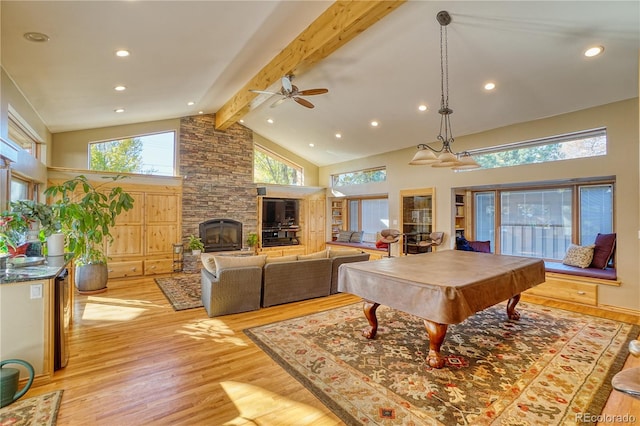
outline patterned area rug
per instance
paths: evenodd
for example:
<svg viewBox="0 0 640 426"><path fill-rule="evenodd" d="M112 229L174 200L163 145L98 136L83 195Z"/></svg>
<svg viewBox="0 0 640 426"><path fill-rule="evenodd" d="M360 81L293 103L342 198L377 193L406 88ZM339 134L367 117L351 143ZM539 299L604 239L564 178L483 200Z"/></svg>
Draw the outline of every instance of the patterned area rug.
<svg viewBox="0 0 640 426"><path fill-rule="evenodd" d="M181 274L169 277L154 278L157 284L176 311L203 307L201 299L201 278L199 273L195 274Z"/></svg>
<svg viewBox="0 0 640 426"><path fill-rule="evenodd" d="M60 403L62 398L63 390L58 390L49 393L34 397L19 400L10 405L4 407L0 409L0 425L25 426L55 426Z"/></svg>
<svg viewBox="0 0 640 426"><path fill-rule="evenodd" d="M428 338L421 319L383 306L378 309L379 329L375 340L366 340L360 331L368 326L360 303L244 331L263 350L295 377L347 424L464 425L558 425L580 424L581 414L599 415L611 390L610 382L613 375L621 369L627 354L628 342L638 335L638 326L520 302L518 306L522 317L518 322L506 319L505 304L498 305L476 314L460 324L450 326L441 350L447 361L443 369L432 369L424 362L428 351Z"/></svg>

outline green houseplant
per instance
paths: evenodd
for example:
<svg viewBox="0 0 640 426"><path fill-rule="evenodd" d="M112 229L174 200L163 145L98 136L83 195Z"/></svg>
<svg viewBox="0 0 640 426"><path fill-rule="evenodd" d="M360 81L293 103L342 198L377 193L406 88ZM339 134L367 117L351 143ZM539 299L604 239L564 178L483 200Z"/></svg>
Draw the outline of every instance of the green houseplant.
<svg viewBox="0 0 640 426"><path fill-rule="evenodd" d="M122 212L129 210L133 207L134 199L119 186L105 186L125 177L120 175L105 178L107 182L96 186L83 175L79 175L60 184L46 188L45 194L57 200L53 205L62 226L62 231L66 237L69 251L75 255L75 284L79 291L86 292L96 292L106 290L108 274L104 240L114 241L109 229L115 225L117 216Z"/></svg>
<svg viewBox="0 0 640 426"><path fill-rule="evenodd" d="M247 245L253 249L256 255L259 249L259 238L257 233L253 232L252 232L248 234L246 241Z"/></svg>
<svg viewBox="0 0 640 426"><path fill-rule="evenodd" d="M193 255L197 255L201 253L204 249L204 245L200 238L193 235L191 235L187 238L189 238L188 244L188 248L191 250Z"/></svg>

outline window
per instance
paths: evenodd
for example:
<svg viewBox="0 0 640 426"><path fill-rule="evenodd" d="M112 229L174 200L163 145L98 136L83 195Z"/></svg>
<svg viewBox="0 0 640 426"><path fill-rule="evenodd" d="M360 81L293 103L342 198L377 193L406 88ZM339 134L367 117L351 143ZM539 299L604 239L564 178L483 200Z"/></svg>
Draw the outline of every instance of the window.
<svg viewBox="0 0 640 426"><path fill-rule="evenodd" d="M12 176L10 186L10 201L12 202L22 200L31 200L32 198L34 184L26 180L19 178L15 176Z"/></svg>
<svg viewBox="0 0 640 426"><path fill-rule="evenodd" d="M492 191L482 191L474 192L474 240L490 240L500 254L524 256L559 260L563 259L570 244L574 243L584 245L593 244L598 233L613 233L613 200L614 184L610 182L590 182L579 184L543 187L534 189L528 188L511 188Z"/></svg>
<svg viewBox="0 0 640 426"><path fill-rule="evenodd" d="M595 129L581 132L528 141L469 151L483 169L505 167L518 165L540 163L563 160L606 155L607 151L607 144L606 129Z"/></svg>
<svg viewBox="0 0 640 426"><path fill-rule="evenodd" d="M304 176L302 167L271 151L258 145L255 145L254 154L254 182L259 183L267 183L289 185L295 185L302 186L304 183Z"/></svg>
<svg viewBox="0 0 640 426"><path fill-rule="evenodd" d="M16 145L34 157L40 159L41 154L40 147L42 140L27 122L9 105L8 110L8 138Z"/></svg>
<svg viewBox="0 0 640 426"><path fill-rule="evenodd" d="M384 167L343 173L330 176L332 179L332 186L334 187L375 182L382 182L386 181L386 168Z"/></svg>
<svg viewBox="0 0 640 426"><path fill-rule="evenodd" d="M161 133L149 134L108 141L89 143L89 170L159 175L160 176L175 176L175 131Z"/></svg>
<svg viewBox="0 0 640 426"><path fill-rule="evenodd" d="M389 227L388 201L387 198L363 198L359 199L348 199L348 229L351 231L363 231L363 241L368 242L375 242L377 233Z"/></svg>

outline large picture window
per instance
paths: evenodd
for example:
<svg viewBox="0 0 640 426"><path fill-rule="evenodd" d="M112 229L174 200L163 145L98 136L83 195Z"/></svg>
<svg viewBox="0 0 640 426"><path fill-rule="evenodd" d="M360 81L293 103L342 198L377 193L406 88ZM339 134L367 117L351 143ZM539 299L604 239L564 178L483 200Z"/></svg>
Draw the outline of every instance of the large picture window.
<svg viewBox="0 0 640 426"><path fill-rule="evenodd" d="M387 198L361 198L357 199L348 199L348 229L351 231L363 231L363 241L368 242L375 242L377 233L389 227L389 211Z"/></svg>
<svg viewBox="0 0 640 426"><path fill-rule="evenodd" d="M490 240L497 253L501 254L543 258L553 260L562 260L570 244L592 245L598 233L613 233L613 203L614 183L610 181L548 186L534 189L528 188L513 188L473 192L474 208L474 240Z"/></svg>
<svg viewBox="0 0 640 426"><path fill-rule="evenodd" d="M295 185L302 186L304 183L304 175L302 167L283 157L263 147L256 145L254 151L254 182L259 183L264 183L288 185Z"/></svg>
<svg viewBox="0 0 640 426"><path fill-rule="evenodd" d="M175 131L143 135L108 141L89 143L89 170L169 176L175 176Z"/></svg>

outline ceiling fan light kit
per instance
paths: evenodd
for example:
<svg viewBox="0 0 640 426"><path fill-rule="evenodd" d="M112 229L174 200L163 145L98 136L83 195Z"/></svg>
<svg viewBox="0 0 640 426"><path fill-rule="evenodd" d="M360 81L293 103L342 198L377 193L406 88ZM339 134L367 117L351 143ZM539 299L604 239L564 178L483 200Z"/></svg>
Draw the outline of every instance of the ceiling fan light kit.
<svg viewBox="0 0 640 426"><path fill-rule="evenodd" d="M288 99L292 99L297 103L307 108L313 109L315 105L309 101L300 96L307 96L318 95L328 93L328 89L324 88L309 89L305 90L300 90L297 86L292 84L293 76L291 73L281 78L282 88L277 92L273 92L261 90L249 90L254 93L282 96L282 97L271 104L271 108L276 107Z"/></svg>
<svg viewBox="0 0 640 426"><path fill-rule="evenodd" d="M447 30L446 26L451 23L451 15L446 11L441 11L436 14L436 19L440 25L440 52L441 74L441 100L439 112L441 116L440 132L437 138L442 144L440 148L434 148L426 144L419 144L417 147L418 150L409 164L412 165L430 165L433 167L444 168L449 167L455 170L461 170L479 168L479 164L475 161L469 152L465 152L455 153L452 149L452 144L454 141L450 120L450 115L454 112L449 106L448 94L449 96L448 81L448 57Z"/></svg>

